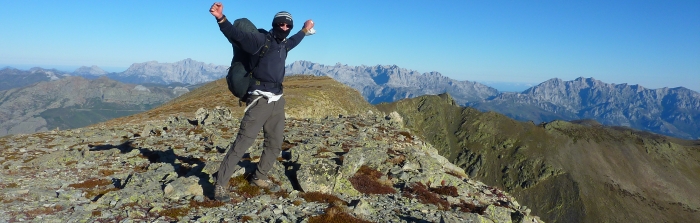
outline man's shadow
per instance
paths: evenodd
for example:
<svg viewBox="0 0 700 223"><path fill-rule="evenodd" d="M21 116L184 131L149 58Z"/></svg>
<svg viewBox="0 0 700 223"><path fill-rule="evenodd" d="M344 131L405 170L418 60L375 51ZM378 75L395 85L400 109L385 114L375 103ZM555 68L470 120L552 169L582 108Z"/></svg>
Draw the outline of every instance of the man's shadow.
<svg viewBox="0 0 700 223"><path fill-rule="evenodd" d="M145 148L137 148L132 145L133 140L129 140L117 145L110 145L112 144L92 146L88 151L103 151L117 148L121 154L129 153L137 149L143 157L147 158L150 163L166 163L172 165L179 177L186 177L195 176L199 178L198 183L202 188L205 196L213 197L214 185L210 183L211 175L202 172L207 165L204 159L187 156L180 156L174 153L174 149L170 148L166 150L156 150ZM113 179L114 188L123 189L127 183L128 184L133 173L123 180ZM175 162L179 160L179 164ZM216 150L219 152L222 150Z"/></svg>

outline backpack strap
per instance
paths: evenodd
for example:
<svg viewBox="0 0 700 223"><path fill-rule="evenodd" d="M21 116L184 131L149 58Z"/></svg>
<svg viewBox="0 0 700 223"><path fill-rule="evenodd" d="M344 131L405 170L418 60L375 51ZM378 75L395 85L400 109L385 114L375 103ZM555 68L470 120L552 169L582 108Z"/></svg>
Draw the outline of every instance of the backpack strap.
<svg viewBox="0 0 700 223"><path fill-rule="evenodd" d="M269 33L265 35L266 37L266 39L264 45L258 50L259 54L259 56L258 61L257 61L255 66L252 68L250 72L249 72L244 76L250 76L252 79L252 75L255 70L256 70L265 54L269 49L269 48L271 41L271 37Z"/></svg>
<svg viewBox="0 0 700 223"><path fill-rule="evenodd" d="M254 73L254 72L258 67L263 57L268 50L271 42L271 37L269 33L268 32L265 36L266 38L265 43L260 47L256 53L260 52L259 53L259 55L258 60L253 68L243 76L245 77L252 78L249 82L249 86L253 85L260 80L255 79L252 74ZM248 100L247 99L249 95L247 93L244 97L240 98L239 99L239 106L242 106L242 102L246 100Z"/></svg>

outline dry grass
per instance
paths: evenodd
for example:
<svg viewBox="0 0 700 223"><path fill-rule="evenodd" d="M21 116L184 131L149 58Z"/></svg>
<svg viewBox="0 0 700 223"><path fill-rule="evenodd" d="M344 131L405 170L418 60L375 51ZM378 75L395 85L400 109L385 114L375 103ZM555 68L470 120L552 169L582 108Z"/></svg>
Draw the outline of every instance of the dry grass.
<svg viewBox="0 0 700 223"><path fill-rule="evenodd" d="M347 205L347 202L346 202L334 195L318 192L305 192L307 193L303 193L299 196L308 202L316 202L332 204Z"/></svg>
<svg viewBox="0 0 700 223"><path fill-rule="evenodd" d="M80 183L70 184L68 186L78 189L82 189L86 192L85 197L89 199L92 199L96 197L101 196L111 191L115 191L120 189L113 187L108 187L112 185L111 180L103 179L92 178Z"/></svg>
<svg viewBox="0 0 700 223"><path fill-rule="evenodd" d="M349 222L356 223L370 223L372 222L361 219L355 217L345 212L342 207L335 206L331 206L324 211L324 214L318 216L314 216L309 219L308 223L351 223Z"/></svg>
<svg viewBox="0 0 700 223"><path fill-rule="evenodd" d="M178 219L183 216L185 216L190 212L191 208L191 206L186 206L184 207L170 208L163 210L159 212L159 215L167 217L173 219Z"/></svg>
<svg viewBox="0 0 700 223"><path fill-rule="evenodd" d="M354 188L360 192L366 194L391 194L396 192L396 190L385 182L381 181L382 173L367 166L363 165L359 169L349 180Z"/></svg>
<svg viewBox="0 0 700 223"><path fill-rule="evenodd" d="M91 178L80 183L70 184L67 186L72 187L78 189L92 188L109 185L111 184L111 181L104 179Z"/></svg>
<svg viewBox="0 0 700 223"><path fill-rule="evenodd" d="M421 203L428 204L433 204L440 208L440 209L445 210L449 209L450 205L445 199L441 199L439 195L435 193L430 191L427 186L419 182L413 184L408 187L404 188L403 192L404 196L411 198L417 198Z"/></svg>
<svg viewBox="0 0 700 223"><path fill-rule="evenodd" d="M23 211L23 212L27 217L28 218L32 219L39 216L44 215L48 215L56 213L63 210L63 207L59 205L55 205L57 206L47 207L41 207L36 209L32 209Z"/></svg>
<svg viewBox="0 0 700 223"><path fill-rule="evenodd" d="M321 77L296 75L285 77L284 92L286 103L285 109L291 117L311 117L320 118L342 114L356 114L365 113L370 110L374 112L378 112L374 107L364 100L359 92L328 77ZM245 106L238 106L238 100L228 90L225 79L222 78L207 84L149 111L125 117L113 119L96 125L116 126L128 123L132 124L155 120L163 120L171 116L192 117L198 108L214 109L217 105L231 109L232 117L241 117Z"/></svg>

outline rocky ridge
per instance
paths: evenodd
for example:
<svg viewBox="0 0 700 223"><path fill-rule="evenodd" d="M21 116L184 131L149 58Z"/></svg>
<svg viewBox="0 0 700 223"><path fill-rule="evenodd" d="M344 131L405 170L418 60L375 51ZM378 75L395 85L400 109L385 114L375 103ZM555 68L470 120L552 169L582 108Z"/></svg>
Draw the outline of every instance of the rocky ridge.
<svg viewBox="0 0 700 223"><path fill-rule="evenodd" d="M391 102L407 98L412 98L424 95L435 95L447 92L454 97L457 102L463 105L471 101L479 101L497 95L498 91L495 89L479 83L468 81L457 81L444 76L437 72L420 73L416 71L401 68L395 65L355 66L341 65L340 63L330 66L315 63L307 61L297 61L286 66L286 75L299 74L307 74L319 76L328 76L361 92L362 96L369 102L373 104L384 102Z"/></svg>
<svg viewBox="0 0 700 223"><path fill-rule="evenodd" d="M347 220L361 222L542 222L536 217L530 216L528 208L520 205L508 194L468 178L463 171L438 154L435 148L414 135L402 126L402 118L395 113L387 116L369 112L361 115L341 115L323 118L289 118L286 124L285 140L281 157L269 173L280 189L275 192L250 187L242 178L256 162L262 150L262 137L258 138L232 179L230 191L237 199L230 203L211 201L214 174L240 123L227 108L200 109L190 117L171 116L165 120L117 125L102 125L63 131L52 131L27 135L22 134L0 138L0 200L3 204L0 214L0 221L91 222L177 221L182 222L325 222L332 220Z"/></svg>
<svg viewBox="0 0 700 223"><path fill-rule="evenodd" d="M454 164L463 168L470 177L506 190L520 202L529 206L534 214L549 222L698 222L700 218L700 202L695 195L700 188L700 140L684 140L623 127L604 126L593 120L584 120L572 122L558 121L539 123L517 121L495 112L481 112L473 108L457 106L455 101L447 94L435 96L425 96L376 106L384 113L399 112L407 128L433 146Z"/></svg>

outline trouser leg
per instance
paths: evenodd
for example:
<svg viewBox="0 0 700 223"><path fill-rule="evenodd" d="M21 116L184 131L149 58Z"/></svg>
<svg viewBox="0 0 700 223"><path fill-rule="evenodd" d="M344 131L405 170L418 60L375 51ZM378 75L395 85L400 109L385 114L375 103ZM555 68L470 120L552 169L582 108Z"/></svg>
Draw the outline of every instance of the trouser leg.
<svg viewBox="0 0 700 223"><path fill-rule="evenodd" d="M230 147L226 155L220 165L217 176L217 185L228 186L228 181L232 176L236 166L243 156L254 142L257 135L267 119L268 116L273 113L271 109L265 109L267 101L261 98L261 99L251 106L246 112L241 122L238 134L234 142Z"/></svg>
<svg viewBox="0 0 700 223"><path fill-rule="evenodd" d="M285 100L283 96L280 100L273 102L274 106L272 114L268 119L263 126L264 140L264 149L262 153L260 161L257 166L255 174L255 177L261 179L267 179L267 173L273 166L279 156L283 141L285 122L285 114L284 110Z"/></svg>

